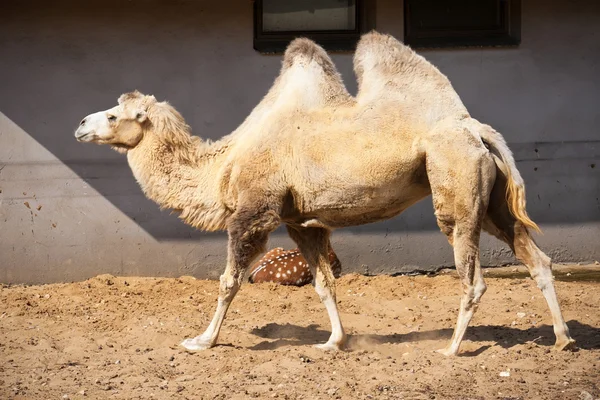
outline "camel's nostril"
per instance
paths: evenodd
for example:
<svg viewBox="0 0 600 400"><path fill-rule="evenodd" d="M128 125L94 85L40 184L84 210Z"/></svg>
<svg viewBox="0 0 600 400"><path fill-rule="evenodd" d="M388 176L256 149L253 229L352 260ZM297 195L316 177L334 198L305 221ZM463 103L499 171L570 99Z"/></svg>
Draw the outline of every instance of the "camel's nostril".
<svg viewBox="0 0 600 400"><path fill-rule="evenodd" d="M80 126L84 126L86 122L86 118L85 118L80 122Z"/></svg>

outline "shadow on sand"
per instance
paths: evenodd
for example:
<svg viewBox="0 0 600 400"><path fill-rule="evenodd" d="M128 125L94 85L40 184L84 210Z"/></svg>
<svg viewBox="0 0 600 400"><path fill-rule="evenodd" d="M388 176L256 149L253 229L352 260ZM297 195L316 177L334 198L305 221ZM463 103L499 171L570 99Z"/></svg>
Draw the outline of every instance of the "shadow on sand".
<svg viewBox="0 0 600 400"><path fill-rule="evenodd" d="M474 341L491 341L504 348L508 348L529 342L534 342L542 346L553 346L555 338L552 326L546 325L522 329L506 326L498 326L483 325L469 327L464 339ZM296 346L316 344L326 342L331 332L320 329L315 323L305 327L291 324L282 325L274 323L270 323L262 327L253 329L251 333L262 338L276 340L264 341L252 347L251 350L270 350L285 346ZM353 350L353 345L365 341L373 345L382 344L392 344L442 339L449 340L453 332L453 328L444 328L435 330L412 332L404 334L378 335L379 334L366 335L356 334L350 335L348 349ZM575 320L570 320L567 324L573 337L577 342L578 348L591 350L600 348L600 328L581 323ZM486 345L475 351L461 353L462 356L477 356L492 346Z"/></svg>

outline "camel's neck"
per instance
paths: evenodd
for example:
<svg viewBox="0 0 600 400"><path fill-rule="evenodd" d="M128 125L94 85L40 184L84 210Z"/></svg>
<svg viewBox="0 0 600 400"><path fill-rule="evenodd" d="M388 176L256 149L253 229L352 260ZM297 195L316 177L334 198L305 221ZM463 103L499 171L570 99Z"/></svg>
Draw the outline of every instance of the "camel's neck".
<svg viewBox="0 0 600 400"><path fill-rule="evenodd" d="M128 162L136 178L147 197L159 204L163 208L172 209L180 213L180 218L188 224L200 229L209 231L222 230L226 229L226 220L230 213L223 205L219 189L220 173L220 168L225 157L223 153L223 146L218 143L211 145L194 141L184 144L173 145L164 143L151 135L147 135L138 146L128 152ZM197 146L203 146L200 150Z"/></svg>

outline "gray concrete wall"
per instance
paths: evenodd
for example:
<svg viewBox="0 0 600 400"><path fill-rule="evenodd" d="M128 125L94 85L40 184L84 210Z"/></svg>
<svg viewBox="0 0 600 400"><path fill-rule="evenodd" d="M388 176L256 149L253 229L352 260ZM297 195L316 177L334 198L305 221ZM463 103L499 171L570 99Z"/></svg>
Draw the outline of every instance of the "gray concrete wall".
<svg viewBox="0 0 600 400"><path fill-rule="evenodd" d="M113 106L119 94L136 88L172 102L183 114L199 136L216 139L234 129L265 93L279 70L280 57L257 54L252 48L252 4L235 0L209 1L59 1L5 0L0 3L0 267L0 282L47 282L77 280L100 274L217 277L224 265L226 235L195 232L143 197L122 156L106 148L76 143L72 133L79 120L88 113ZM600 260L600 136L599 132L600 80L600 2L594 1L529 0L523 3L521 47L509 49L432 50L421 52L449 77L473 115L499 129L509 141L528 186L529 213L547 232L538 238L540 245L558 261ZM392 221L335 232L333 242L346 271L392 272L454 264L451 249L435 225L430 200L424 201ZM402 37L402 1L380 0L377 4L377 29ZM487 236L482 239L482 263L492 265L513 261L509 251ZM333 56L351 91L356 90L349 53ZM271 239L271 245L292 245L281 230Z"/></svg>

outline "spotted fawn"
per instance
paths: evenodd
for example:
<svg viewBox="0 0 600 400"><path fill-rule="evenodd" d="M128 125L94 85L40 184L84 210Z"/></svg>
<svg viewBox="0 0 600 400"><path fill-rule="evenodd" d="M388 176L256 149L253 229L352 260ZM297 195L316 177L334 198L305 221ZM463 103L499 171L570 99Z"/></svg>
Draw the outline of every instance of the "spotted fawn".
<svg viewBox="0 0 600 400"><path fill-rule="evenodd" d="M302 286L311 282L313 278L307 262L298 249L288 250L278 247L273 249L268 252L257 262L252 266L249 278L249 282L254 283L269 282L273 282L286 285ZM340 276L341 272L341 264L333 250L330 250L329 257L333 273L336 278Z"/></svg>

